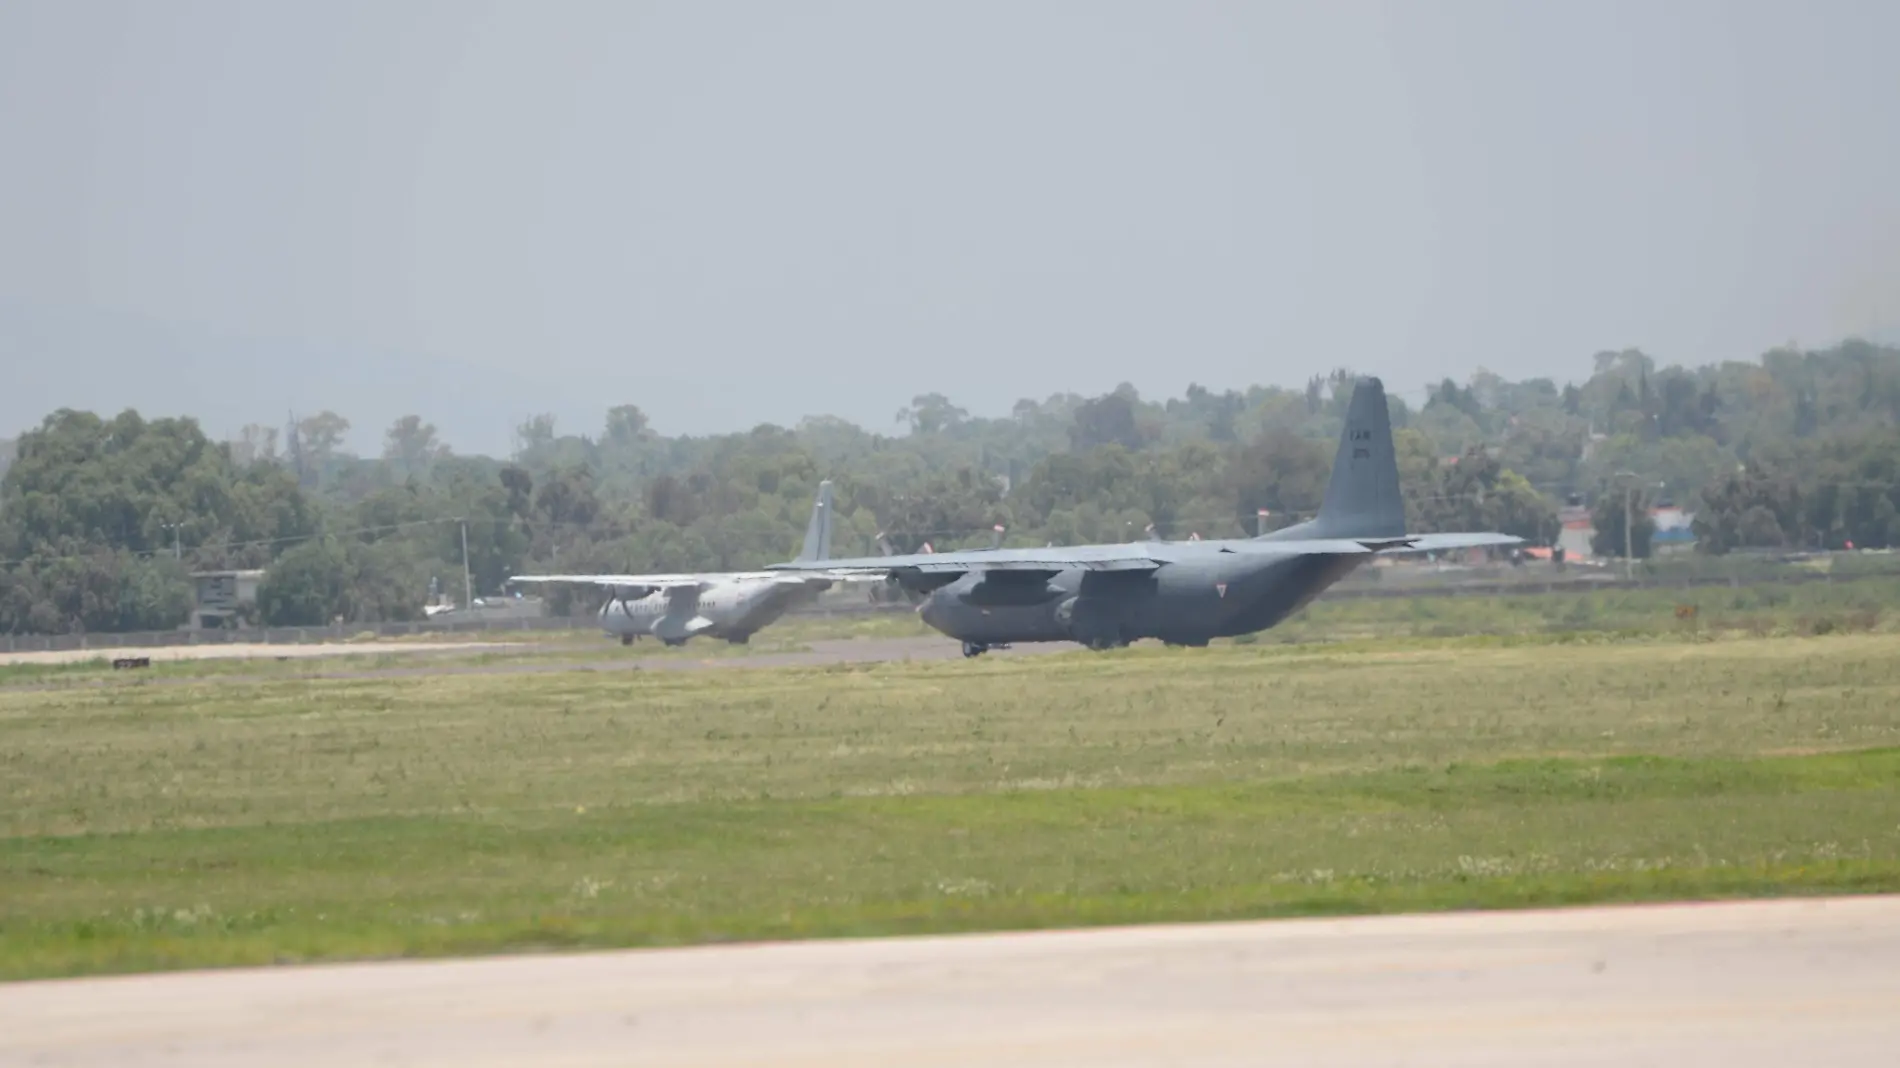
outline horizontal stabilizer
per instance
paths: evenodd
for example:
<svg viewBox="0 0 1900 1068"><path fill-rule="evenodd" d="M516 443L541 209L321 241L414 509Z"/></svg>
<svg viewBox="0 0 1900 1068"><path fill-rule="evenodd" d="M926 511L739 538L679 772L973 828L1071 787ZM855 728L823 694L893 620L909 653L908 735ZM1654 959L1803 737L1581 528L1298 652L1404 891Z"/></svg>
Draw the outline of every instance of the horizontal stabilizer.
<svg viewBox="0 0 1900 1068"><path fill-rule="evenodd" d="M1449 533L1411 535L1406 538L1404 545L1384 548L1379 551L1392 553L1449 551L1459 549L1512 546L1524 544L1524 538L1493 532Z"/></svg>
<svg viewBox="0 0 1900 1068"><path fill-rule="evenodd" d="M1276 541L1253 539L1243 542L1223 542L1221 551L1253 555L1319 555L1392 554L1444 551L1467 548L1494 547L1522 544L1523 538L1497 533L1481 532L1411 535L1371 538L1292 539Z"/></svg>

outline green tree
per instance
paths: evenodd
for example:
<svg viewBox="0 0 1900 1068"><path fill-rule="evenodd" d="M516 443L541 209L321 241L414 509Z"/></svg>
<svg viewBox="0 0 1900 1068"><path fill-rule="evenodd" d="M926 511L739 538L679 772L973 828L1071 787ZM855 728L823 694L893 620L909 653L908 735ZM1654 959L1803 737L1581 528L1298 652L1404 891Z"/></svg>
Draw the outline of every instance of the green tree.
<svg viewBox="0 0 1900 1068"><path fill-rule="evenodd" d="M625 449L631 448L651 437L648 418L636 405L620 405L609 409L606 417L605 440L614 446Z"/></svg>
<svg viewBox="0 0 1900 1068"><path fill-rule="evenodd" d="M270 626L326 626L338 619L347 619L353 614L352 591L353 570L346 547L331 538L310 541L286 551L269 570L258 586L257 603L260 617Z"/></svg>
<svg viewBox="0 0 1900 1068"><path fill-rule="evenodd" d="M968 418L968 411L956 406L941 394L932 392L914 397L910 405L899 410L898 421L907 424L913 434L934 435L958 426Z"/></svg>
<svg viewBox="0 0 1900 1068"><path fill-rule="evenodd" d="M398 419L386 432L383 457L405 477L414 477L426 474L433 464L449 455L449 450L440 442L436 427L415 415L407 415Z"/></svg>
<svg viewBox="0 0 1900 1068"><path fill-rule="evenodd" d="M1226 476L1237 521L1251 531L1260 508L1271 512L1271 527L1284 526L1299 518L1314 515L1320 505L1331 468L1326 448L1318 442L1282 428L1262 434L1236 453L1229 462Z"/></svg>
<svg viewBox="0 0 1900 1068"><path fill-rule="evenodd" d="M1655 524L1650 512L1650 501L1643 493L1614 488L1601 492L1592 509L1593 526L1592 551L1602 557L1632 557L1642 559L1650 557ZM1625 540L1627 516L1628 550Z"/></svg>

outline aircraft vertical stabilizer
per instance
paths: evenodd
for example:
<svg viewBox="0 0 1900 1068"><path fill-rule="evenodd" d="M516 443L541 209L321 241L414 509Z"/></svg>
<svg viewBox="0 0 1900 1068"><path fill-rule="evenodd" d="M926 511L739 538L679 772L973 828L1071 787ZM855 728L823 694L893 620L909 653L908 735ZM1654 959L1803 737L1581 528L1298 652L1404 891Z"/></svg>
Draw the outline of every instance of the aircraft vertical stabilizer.
<svg viewBox="0 0 1900 1068"><path fill-rule="evenodd" d="M801 562L826 560L831 558L832 525L832 484L830 480L821 481L801 553L796 559Z"/></svg>
<svg viewBox="0 0 1900 1068"><path fill-rule="evenodd" d="M1316 519L1261 536L1260 540L1294 540L1312 538L1374 538L1403 536L1406 532L1405 513L1400 487L1387 400L1381 380L1369 376L1358 381L1349 403L1334 464L1321 506Z"/></svg>

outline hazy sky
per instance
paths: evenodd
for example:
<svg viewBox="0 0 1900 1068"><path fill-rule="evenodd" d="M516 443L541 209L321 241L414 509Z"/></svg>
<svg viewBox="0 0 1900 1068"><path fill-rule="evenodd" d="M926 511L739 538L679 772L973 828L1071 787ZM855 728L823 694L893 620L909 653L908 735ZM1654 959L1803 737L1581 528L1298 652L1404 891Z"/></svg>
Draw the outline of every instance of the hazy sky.
<svg viewBox="0 0 1900 1068"><path fill-rule="evenodd" d="M1054 392L1292 384L1341 364L1381 374L1399 392L1482 365L1509 376L1581 377L1596 350L1640 346L1665 361L1748 359L1788 339L1815 346L1900 323L1900 4L1657 0L1630 2L814 2L121 2L0 0L0 437L62 406L200 416L213 434L331 407L356 422L352 445L371 452L395 416L423 413L458 450L504 452L517 422L550 411L563 431L596 431L609 405L639 403L661 431L704 433L828 412L883 430L913 394L937 389L980 415Z"/></svg>

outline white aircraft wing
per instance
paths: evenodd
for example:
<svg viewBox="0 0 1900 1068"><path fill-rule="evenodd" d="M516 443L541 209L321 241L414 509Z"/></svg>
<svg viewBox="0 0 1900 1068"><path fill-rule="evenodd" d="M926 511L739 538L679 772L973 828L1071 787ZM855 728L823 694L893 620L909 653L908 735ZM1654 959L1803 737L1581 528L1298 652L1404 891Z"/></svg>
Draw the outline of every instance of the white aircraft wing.
<svg viewBox="0 0 1900 1068"><path fill-rule="evenodd" d="M614 590L669 591L689 588L703 591L717 585L739 582L803 584L815 581L862 581L864 576L857 574L829 574L824 571L809 573L794 573L782 571L637 574L519 575L508 577L508 584L557 584L590 585Z"/></svg>
<svg viewBox="0 0 1900 1068"><path fill-rule="evenodd" d="M509 576L507 584L561 584L590 585L613 588L641 588L652 590L692 587L701 589L727 576L708 574L596 574L592 575L527 575Z"/></svg>

